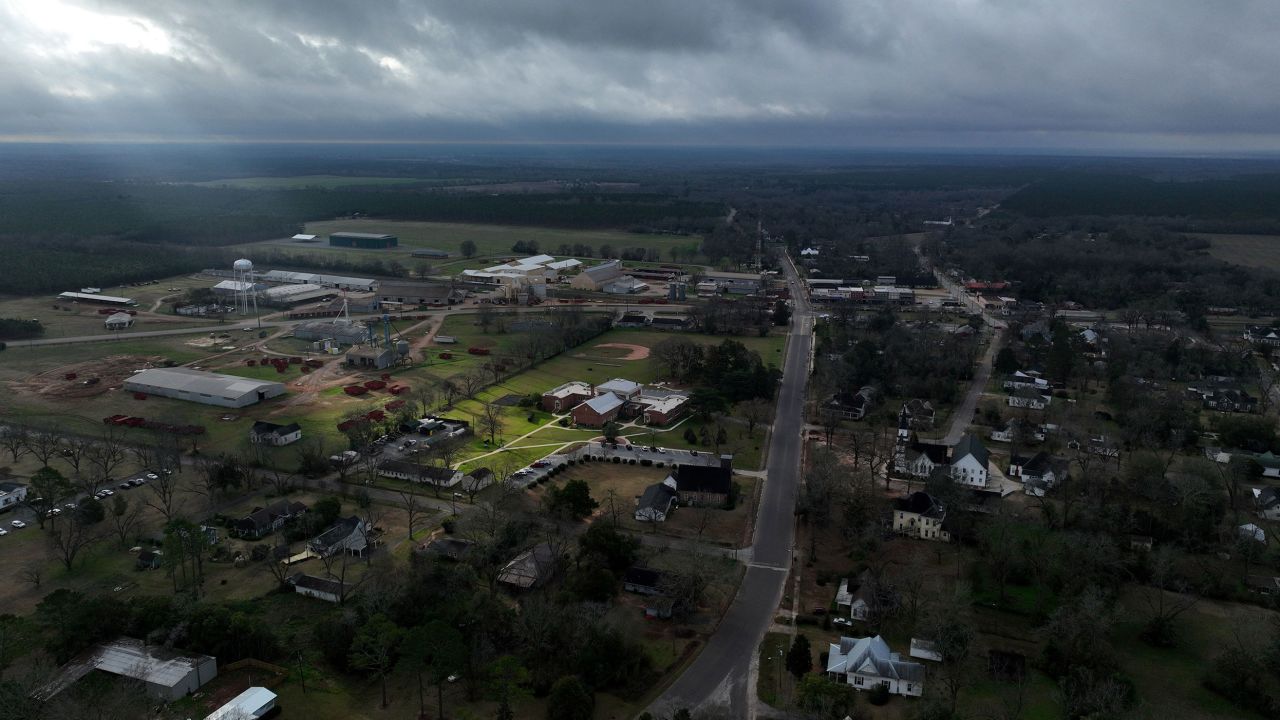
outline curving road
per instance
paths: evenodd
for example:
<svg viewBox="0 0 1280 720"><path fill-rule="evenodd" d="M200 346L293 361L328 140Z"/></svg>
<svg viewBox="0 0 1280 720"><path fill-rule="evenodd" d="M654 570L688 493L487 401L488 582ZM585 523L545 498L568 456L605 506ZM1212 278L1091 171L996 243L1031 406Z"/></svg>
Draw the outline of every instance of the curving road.
<svg viewBox="0 0 1280 720"><path fill-rule="evenodd" d="M813 318L793 265L786 263L785 267L794 307L784 368L766 466L767 474L756 521L754 541L745 577L731 606L705 648L688 668L650 705L649 712L666 717L682 708L696 709L726 708L729 717L744 718L752 715L753 702L749 695L752 660L781 600L792 557L794 534L794 511L801 459L805 389L810 371Z"/></svg>

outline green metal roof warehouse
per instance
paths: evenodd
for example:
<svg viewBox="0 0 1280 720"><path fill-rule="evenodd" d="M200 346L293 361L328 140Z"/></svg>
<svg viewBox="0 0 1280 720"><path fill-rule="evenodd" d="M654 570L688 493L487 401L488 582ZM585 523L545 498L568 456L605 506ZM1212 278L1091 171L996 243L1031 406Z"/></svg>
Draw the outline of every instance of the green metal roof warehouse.
<svg viewBox="0 0 1280 720"><path fill-rule="evenodd" d="M335 247L351 247L365 249L383 249L398 247L398 237L394 235L384 234L349 232L338 232L329 235L329 245Z"/></svg>

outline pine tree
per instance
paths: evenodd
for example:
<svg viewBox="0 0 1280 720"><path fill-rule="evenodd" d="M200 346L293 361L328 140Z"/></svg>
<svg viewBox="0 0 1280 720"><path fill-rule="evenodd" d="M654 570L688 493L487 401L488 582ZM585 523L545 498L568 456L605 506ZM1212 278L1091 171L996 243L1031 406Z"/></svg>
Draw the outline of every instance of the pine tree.
<svg viewBox="0 0 1280 720"><path fill-rule="evenodd" d="M795 639L786 657L786 667L798 680L812 669L812 661L810 644L806 636L799 634Z"/></svg>

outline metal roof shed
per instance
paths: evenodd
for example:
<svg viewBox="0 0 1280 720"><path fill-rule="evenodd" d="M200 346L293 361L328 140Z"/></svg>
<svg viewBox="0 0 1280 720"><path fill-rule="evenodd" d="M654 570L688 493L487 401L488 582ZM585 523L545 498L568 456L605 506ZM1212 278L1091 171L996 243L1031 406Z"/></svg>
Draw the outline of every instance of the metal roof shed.
<svg viewBox="0 0 1280 720"><path fill-rule="evenodd" d="M264 717L274 709L277 697L275 693L263 687L250 687L218 709L206 716L205 720L258 720Z"/></svg>
<svg viewBox="0 0 1280 720"><path fill-rule="evenodd" d="M212 373L185 368L158 368L145 370L130 377L123 384L124 390L226 407L243 407L284 394L285 388L282 383L256 380L237 376Z"/></svg>

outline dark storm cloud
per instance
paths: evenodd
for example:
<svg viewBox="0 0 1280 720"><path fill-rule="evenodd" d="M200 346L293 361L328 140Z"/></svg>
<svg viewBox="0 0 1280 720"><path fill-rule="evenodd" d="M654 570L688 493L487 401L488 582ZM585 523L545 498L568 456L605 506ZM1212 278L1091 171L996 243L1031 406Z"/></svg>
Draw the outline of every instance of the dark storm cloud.
<svg viewBox="0 0 1280 720"><path fill-rule="evenodd" d="M9 56L0 66L0 89L8 107L0 115L0 136L283 139L561 140L869 145L1218 147L1277 147L1280 87L1271 76L1280 63L1280 4L1269 1L1114 0L645 0L513 0L208 2L204 0L11 0L0 6L0 40Z"/></svg>

